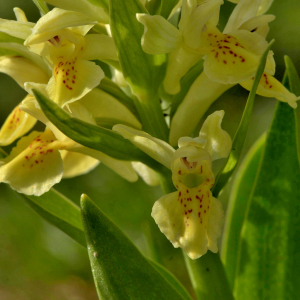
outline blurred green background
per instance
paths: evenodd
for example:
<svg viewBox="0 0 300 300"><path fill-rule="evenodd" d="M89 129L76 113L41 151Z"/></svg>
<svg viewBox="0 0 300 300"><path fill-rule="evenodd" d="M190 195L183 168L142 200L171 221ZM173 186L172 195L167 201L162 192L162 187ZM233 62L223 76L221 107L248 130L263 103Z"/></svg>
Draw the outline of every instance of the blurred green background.
<svg viewBox="0 0 300 300"><path fill-rule="evenodd" d="M43 300L53 299L57 300L72 299L76 300L91 299L97 299L93 283L86 251L66 235L44 221L15 195L8 186L0 183L0 300L17 299ZM140 180L136 183L130 184L116 175L109 169L101 165L88 174L72 179L66 179L54 187L78 204L81 193L87 193L106 214L118 224L135 243L144 254L149 256L147 249L147 240L144 233L152 232L163 255L162 261L185 285L189 286L185 270L181 263L181 255L179 249L174 249L159 231L150 216L152 206L162 193L160 188L151 188ZM298 52L300 48L300 4L298 0L275 0L269 13L276 15L276 20L271 23L271 29L267 40L276 39L273 49L277 65L276 78L281 80L284 73L284 55L289 55L300 71L300 56ZM233 137L242 113L248 93L240 87L234 87L213 104L207 114L218 109L224 109L226 113L223 126ZM244 153L248 150L253 143L269 126L275 106L277 100L257 97L246 143ZM0 126L13 108L27 95L12 79L0 73ZM0 17L4 19L14 19L13 7L19 7L25 11L29 20L35 22L39 17L39 12L33 3L29 0L0 0ZM221 10L220 28L223 27L234 5L226 1ZM230 183L221 196L221 200L226 208L230 189ZM36 130L42 130L42 126L38 125Z"/></svg>

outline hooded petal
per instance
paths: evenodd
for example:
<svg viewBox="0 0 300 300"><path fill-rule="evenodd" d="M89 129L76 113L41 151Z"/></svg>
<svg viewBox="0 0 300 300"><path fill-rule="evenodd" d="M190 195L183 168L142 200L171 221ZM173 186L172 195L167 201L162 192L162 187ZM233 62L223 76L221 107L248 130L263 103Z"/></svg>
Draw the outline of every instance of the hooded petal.
<svg viewBox="0 0 300 300"><path fill-rule="evenodd" d="M62 177L63 169L62 159L58 150L60 145L56 142L53 133L49 130L47 130L43 133L37 132L33 132L28 136L22 138L7 158L3 160L4 164L0 168L0 182L8 183L12 188L21 193L32 195L39 196L48 191L52 186L60 181Z"/></svg>
<svg viewBox="0 0 300 300"><path fill-rule="evenodd" d="M96 159L84 154L73 152L65 150L61 150L60 152L63 162L63 178L70 178L81 175L85 174L94 169L99 164L99 160Z"/></svg>
<svg viewBox="0 0 300 300"><path fill-rule="evenodd" d="M275 16L273 15L260 15L262 16L257 16L252 18L241 25L238 29L241 30L246 30L251 32L255 31L258 34L265 38L266 38L267 35L269 31L269 27L268 23L273 21L275 18Z"/></svg>
<svg viewBox="0 0 300 300"><path fill-rule="evenodd" d="M228 133L221 128L221 124L225 113L224 111L217 111L210 115L209 115L203 124L201 129L199 135L202 139L206 140L206 144L204 148L209 152L212 157L212 161L220 158L225 158L229 155L232 146L232 142L231 138Z"/></svg>
<svg viewBox="0 0 300 300"><path fill-rule="evenodd" d="M180 90L180 81L181 79L195 63L201 59L203 55L192 51L186 47L180 47L174 51L169 54L169 59L165 78L163 82L164 88L167 93L172 94L177 94Z"/></svg>
<svg viewBox="0 0 300 300"><path fill-rule="evenodd" d="M144 181L147 185L153 186L157 186L159 183L157 175L155 171L150 168L146 165L140 162L132 162L132 165L134 169L138 174Z"/></svg>
<svg viewBox="0 0 300 300"><path fill-rule="evenodd" d="M49 79L48 75L39 67L35 64L26 58L18 56L2 56L0 59L0 72L4 73L8 75L14 79L23 89L25 82L30 82L47 83Z"/></svg>
<svg viewBox="0 0 300 300"><path fill-rule="evenodd" d="M94 119L99 121L101 120L110 119L114 121L114 123L124 123L132 126L139 129L142 127L140 123L132 113L121 103L113 97L100 89L96 88L89 93L78 101L82 104L89 110L92 115Z"/></svg>
<svg viewBox="0 0 300 300"><path fill-rule="evenodd" d="M171 52L180 46L182 42L182 35L180 31L165 19L161 16L156 15L152 16L145 14L137 14L136 16L138 21L144 25L144 33L142 39L142 47L145 52L149 54L162 54Z"/></svg>
<svg viewBox="0 0 300 300"><path fill-rule="evenodd" d="M171 165L172 157L175 151L170 145L163 141L159 139L153 137L145 132L134 129L125 125L115 125L112 129L120 134L126 139L130 140L134 145L147 154L151 157L170 169Z"/></svg>
<svg viewBox="0 0 300 300"><path fill-rule="evenodd" d="M180 105L177 110L171 122L170 130L169 141L172 146L176 145L179 138L190 135L197 125L204 114L213 102L217 100L223 93L234 85L227 85L217 82L211 81L203 71L194 82L191 86L188 92Z"/></svg>
<svg viewBox="0 0 300 300"><path fill-rule="evenodd" d="M199 48L201 41L200 37L204 27L209 20L214 16L216 12L219 12L220 6L223 2L223 0L212 0L208 1L204 1L193 10L183 32L184 41L187 46L194 49Z"/></svg>
<svg viewBox="0 0 300 300"><path fill-rule="evenodd" d="M31 37L30 35L25 42L26 47L27 46L40 43L47 41L55 36L58 36L61 30L69 27L73 27L85 25L91 25L97 23L90 20L89 18L82 14L77 12L64 10L59 8L55 8L39 19L32 31Z"/></svg>
<svg viewBox="0 0 300 300"><path fill-rule="evenodd" d="M260 81L258 88L256 92L259 95L266 97L273 97L279 100L279 101L286 102L293 108L297 108L297 104L296 101L300 99L300 97L295 96L294 94L289 91L275 78L265 73L264 73ZM251 79L240 83L244 88L250 91L252 87L254 78Z"/></svg>
<svg viewBox="0 0 300 300"><path fill-rule="evenodd" d="M35 25L34 23L26 22L21 22L10 20L0 19L0 32L3 32L8 34L14 37L19 38L25 40L32 33L31 30L34 26Z"/></svg>
<svg viewBox="0 0 300 300"><path fill-rule="evenodd" d="M197 4L197 0L183 0L182 3L181 12L181 16L180 21L178 26L181 32L182 30L182 33L185 29L188 23L192 13L195 8L196 8Z"/></svg>
<svg viewBox="0 0 300 300"><path fill-rule="evenodd" d="M84 48L84 51L81 58L85 60L105 59L118 60L117 51L113 40L112 37L108 36L104 34L88 34L85 38L85 42L86 44Z"/></svg>
<svg viewBox="0 0 300 300"><path fill-rule="evenodd" d="M78 12L85 15L92 20L95 20L101 23L109 24L109 19L108 15L104 10L104 9L98 6L92 4L90 1L86 0L75 0L77 1L69 0L46 0L46 2L54 6L67 10Z"/></svg>
<svg viewBox="0 0 300 300"><path fill-rule="evenodd" d="M37 120L20 109L20 105L18 105L11 113L7 118L2 127L0 131L0 146L5 146L10 144L28 132L35 124ZM23 100L30 98L32 97L29 95Z"/></svg>
<svg viewBox="0 0 300 300"><path fill-rule="evenodd" d="M257 14L261 0L241 0L236 6L231 14L226 26L223 32L225 33L229 33L232 31L236 30L244 23L257 15Z"/></svg>
<svg viewBox="0 0 300 300"><path fill-rule="evenodd" d="M270 7L272 4L274 0L260 0L260 3L258 11L257 10L257 15L261 15L265 13ZM238 3L243 1L237 0L227 0L233 3Z"/></svg>

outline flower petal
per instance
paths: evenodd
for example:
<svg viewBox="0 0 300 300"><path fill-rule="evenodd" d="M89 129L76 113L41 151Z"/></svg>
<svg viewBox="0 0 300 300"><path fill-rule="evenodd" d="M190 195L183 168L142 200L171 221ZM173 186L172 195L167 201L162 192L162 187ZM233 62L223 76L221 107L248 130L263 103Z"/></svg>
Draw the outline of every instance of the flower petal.
<svg viewBox="0 0 300 300"><path fill-rule="evenodd" d="M8 34L14 37L19 38L24 40L28 38L31 34L32 33L31 30L34 26L36 24L29 22L21 22L10 20L0 19L0 32L3 32Z"/></svg>
<svg viewBox="0 0 300 300"><path fill-rule="evenodd" d="M226 35L222 34L215 28L211 27L203 34L207 36L207 40L210 44L212 49L209 53L204 63L204 70L207 76L213 81L226 84L236 84L242 81L244 81L253 77L256 71L262 54L268 45L264 38L254 32L249 32L245 30L238 30ZM274 73L275 64L272 56L272 52L270 52L265 71L269 73Z"/></svg>
<svg viewBox="0 0 300 300"><path fill-rule="evenodd" d="M15 14L16 18L18 22L28 22L27 18L23 10L17 7L14 7L13 10Z"/></svg>
<svg viewBox="0 0 300 300"><path fill-rule="evenodd" d="M132 165L134 169L138 174L144 181L147 185L153 186L157 186L159 183L158 178L156 172L144 164L140 162L132 162Z"/></svg>
<svg viewBox="0 0 300 300"><path fill-rule="evenodd" d="M198 136L207 141L204 148L209 152L212 157L212 161L220 158L226 158L229 154L231 150L232 142L231 138L228 133L221 128L221 124L225 113L224 111L217 111L212 114L208 116L203 124Z"/></svg>
<svg viewBox="0 0 300 300"><path fill-rule="evenodd" d="M134 145L147 154L151 157L170 169L171 165L172 157L175 151L170 145L163 141L159 139L153 137L145 132L134 129L125 125L115 125L112 129L120 134L126 139L130 140Z"/></svg>
<svg viewBox="0 0 300 300"><path fill-rule="evenodd" d="M163 82L164 88L167 93L172 94L177 94L180 90L180 81L181 79L195 63L201 59L203 55L189 50L187 47L180 47L174 51L169 54L169 59L165 78Z"/></svg>
<svg viewBox="0 0 300 300"><path fill-rule="evenodd" d="M156 15L152 16L145 14L137 14L136 16L138 21L144 25L144 33L142 39L142 47L145 52L149 54L162 54L171 52L180 46L182 42L182 35L180 31L165 19L161 16Z"/></svg>
<svg viewBox="0 0 300 300"><path fill-rule="evenodd" d="M84 48L84 51L81 58L85 60L105 59L118 60L117 51L113 40L112 37L102 34L89 34L85 36L85 42L86 44Z"/></svg>
<svg viewBox="0 0 300 300"><path fill-rule="evenodd" d="M184 41L187 46L191 48L196 49L200 46L201 41L200 36L206 23L215 15L217 11L218 14L220 7L220 5L223 4L223 0L211 0L209 1L205 1L201 3L193 10L189 19L183 32Z"/></svg>
<svg viewBox="0 0 300 300"><path fill-rule="evenodd" d="M108 15L104 10L104 9L98 6L93 5L92 3L87 0L75 0L77 1L69 0L46 0L46 2L54 6L67 10L78 12L85 15L92 20L97 20L98 22L107 24L109 23L109 19Z"/></svg>
<svg viewBox="0 0 300 300"><path fill-rule="evenodd" d="M254 31L258 34L265 38L266 38L267 35L269 31L269 27L268 23L273 21L275 18L275 16L273 15L260 15L262 16L257 16L252 18L241 25L238 29L241 30L246 30L251 32Z"/></svg>
<svg viewBox="0 0 300 300"><path fill-rule="evenodd" d="M129 181L130 182L134 182L138 180L138 176L134 170L130 161L124 161L113 158L99 151L85 147L81 145L77 144L76 146L69 150L76 152L85 154L97 159L102 163L111 169L120 176Z"/></svg>
<svg viewBox="0 0 300 300"><path fill-rule="evenodd" d="M300 99L300 97L296 97L294 94L289 91L275 78L265 73L264 73L260 81L260 83L256 92L259 95L266 97L273 97L283 102L287 102L292 108L296 108L298 106L297 105L296 101ZM253 83L253 78L251 79L240 83L244 88L250 91L252 87Z"/></svg>
<svg viewBox="0 0 300 300"><path fill-rule="evenodd" d="M203 255L207 252L209 239L207 234L209 218L214 217L210 211L211 201L213 197L210 190L212 182L206 181L199 186L194 188L188 188L183 185L178 187L179 191L164 196L154 203L151 216L154 218L160 229L172 243L174 247L181 247L191 259L196 259ZM205 172L206 162L204 161L199 167ZM174 172L178 173L183 170L180 168L175 168Z"/></svg>
<svg viewBox="0 0 300 300"><path fill-rule="evenodd" d="M183 0L182 3L181 12L181 16L180 21L178 26L180 30L181 31L183 32L186 27L188 22L189 22L191 15L194 9L196 8L197 4L197 0Z"/></svg>
<svg viewBox="0 0 300 300"><path fill-rule="evenodd" d="M71 103L83 97L94 88L99 85L101 80L104 76L102 69L93 62L77 59L76 60L77 56L73 57L65 56L61 56L55 63L55 67L54 74L51 78L48 84L47 89L49 95L52 100L56 102L59 106L64 107L66 104Z"/></svg>
<svg viewBox="0 0 300 300"><path fill-rule="evenodd" d="M241 0L236 6L231 14L226 26L223 32L225 33L229 33L232 31L236 30L244 23L257 15L257 14L261 0Z"/></svg>
<svg viewBox="0 0 300 300"><path fill-rule="evenodd" d="M41 43L47 41L55 36L57 36L61 30L66 28L91 24L97 23L92 21L89 18L82 14L74 11L69 11L57 8L55 8L39 19L32 31L32 35L28 37L25 43L26 46Z"/></svg>
<svg viewBox="0 0 300 300"><path fill-rule="evenodd" d="M22 138L7 158L3 160L4 164L0 168L0 182L8 183L12 188L21 193L32 195L39 196L46 192L55 184L61 180L63 171L63 166L61 157L57 147L58 145L53 134L50 130L47 130L43 133L33 132L28 136Z"/></svg>
<svg viewBox="0 0 300 300"><path fill-rule="evenodd" d="M124 123L139 129L142 127L140 123L132 113L121 103L113 97L100 89L96 88L79 100L90 112L96 120L105 119L110 119L115 120L115 123Z"/></svg>
<svg viewBox="0 0 300 300"><path fill-rule="evenodd" d="M81 175L85 174L92 170L97 166L99 165L99 160L96 159L84 154L73 152L65 150L61 150L60 152L63 162L63 178L70 178Z"/></svg>
<svg viewBox="0 0 300 300"><path fill-rule="evenodd" d="M171 122L170 130L169 143L173 146L177 144L179 138L181 137L190 135L197 125L204 114L213 102L219 98L224 92L234 85L226 85L221 83L215 82L209 79L203 71L194 82L191 86L188 92L180 105L177 110Z"/></svg>
<svg viewBox="0 0 300 300"><path fill-rule="evenodd" d="M257 14L257 15L261 15L268 11L272 4L274 0L262 0L258 11Z"/></svg>
<svg viewBox="0 0 300 300"><path fill-rule="evenodd" d="M49 78L45 72L39 67L26 58L17 56L2 56L0 59L0 72L4 73L8 75L14 79L23 89L24 87L24 83L29 81L41 83L47 83ZM26 70L26 72L23 71Z"/></svg>
<svg viewBox="0 0 300 300"><path fill-rule="evenodd" d="M11 144L11 143L25 134L34 126L37 120L20 109L20 105L18 105L11 113L7 118L2 127L0 131L0 146L5 146ZM30 98L32 97L29 95L23 100Z"/></svg>
<svg viewBox="0 0 300 300"><path fill-rule="evenodd" d="M42 69L43 69L47 76L51 77L51 72L48 66L42 58L38 55L28 50L27 47L24 46L16 43L8 43L4 42L6 43L0 43L0 48L4 49L8 49L13 51L28 59L34 63Z"/></svg>

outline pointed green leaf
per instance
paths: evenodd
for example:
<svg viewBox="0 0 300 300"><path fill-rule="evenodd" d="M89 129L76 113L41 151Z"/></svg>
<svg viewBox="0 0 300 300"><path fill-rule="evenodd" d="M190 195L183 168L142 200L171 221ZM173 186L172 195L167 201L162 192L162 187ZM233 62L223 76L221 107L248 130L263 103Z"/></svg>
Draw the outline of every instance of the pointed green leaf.
<svg viewBox="0 0 300 300"><path fill-rule="evenodd" d="M81 199L82 217L88 247L88 251L95 283L99 298L104 299L124 300L129 299L133 300L148 299L172 300L179 299L188 299L180 295L168 282L148 261L114 223L110 220L99 209L87 196L83 195Z"/></svg>
<svg viewBox="0 0 300 300"><path fill-rule="evenodd" d="M299 76L295 67L291 60L288 56L285 56L286 73L290 84L290 88L291 92L298 96L300 95L300 81ZM299 162L300 160L300 107L298 103L298 107L294 110L296 121L296 132L297 142L298 154Z"/></svg>
<svg viewBox="0 0 300 300"><path fill-rule="evenodd" d="M297 158L296 129L294 110L285 103L278 102L274 118L266 140L266 144L264 149L260 166L250 198L246 217L239 242L235 283L234 291L237 299L259 299L286 300L299 298L300 242L300 223L299 219L300 205L300 173L299 162Z"/></svg>
<svg viewBox="0 0 300 300"><path fill-rule="evenodd" d="M61 108L55 103L36 90L33 90L35 96L47 118L61 131L67 136L73 140L85 146L102 152L117 159L124 160L140 161L154 168L159 168L159 164L133 145L133 144L115 132L101 127L90 124L73 117Z"/></svg>
<svg viewBox="0 0 300 300"><path fill-rule="evenodd" d="M148 13L139 0L129 0L131 1L118 0L110 1L110 26L113 38L117 49L119 60L125 79L131 87L133 93L136 97L134 101L142 121L143 129L150 134L166 141L168 138L168 128L160 106L158 95L158 89L164 78L166 70L167 60L167 55L151 55L147 54L142 50L141 41L144 30L144 26L136 20L136 13Z"/></svg>
<svg viewBox="0 0 300 300"><path fill-rule="evenodd" d="M180 0L148 0L146 6L146 7L151 15L160 15L167 19L169 18L170 14L179 1Z"/></svg>
<svg viewBox="0 0 300 300"><path fill-rule="evenodd" d="M224 264L228 280L231 287L233 289L238 252L237 244L240 238L241 233L244 220L248 205L249 197L254 183L266 137L265 133L252 147L243 161L235 177L226 214L226 219L223 232L221 257Z"/></svg>
<svg viewBox="0 0 300 300"><path fill-rule="evenodd" d="M85 238L82 224L80 216L80 211L79 207L70 200L63 195L52 188L50 191L38 197L34 196L30 196L22 194L15 192L16 195L25 202L36 212L43 218L47 221L61 230L68 235L77 242L83 246L86 246Z"/></svg>
<svg viewBox="0 0 300 300"><path fill-rule="evenodd" d="M223 169L221 170L216 178L215 184L212 190L215 197L217 197L220 191L221 191L232 175L236 167L240 157L244 144L247 134L249 124L251 116L253 106L256 93L259 83L264 71L267 58L270 49L274 42L273 40L266 49L263 54L260 60L256 74L254 80L252 88L249 95L243 115L236 133L232 144L232 148L231 152Z"/></svg>
<svg viewBox="0 0 300 300"><path fill-rule="evenodd" d="M43 0L32 0L39 10L43 15L47 14L49 11L48 7L47 6Z"/></svg>
<svg viewBox="0 0 300 300"><path fill-rule="evenodd" d="M136 20L136 13L147 13L147 12L139 0L132 0L128 1L120 0L115 0L110 2L110 24L113 38L117 48L119 58L125 79L130 83L134 93L147 97L147 93L156 94L158 87L163 80L165 74L166 64L166 55L150 55L145 53L142 49L141 44L141 40L144 30L144 26Z"/></svg>

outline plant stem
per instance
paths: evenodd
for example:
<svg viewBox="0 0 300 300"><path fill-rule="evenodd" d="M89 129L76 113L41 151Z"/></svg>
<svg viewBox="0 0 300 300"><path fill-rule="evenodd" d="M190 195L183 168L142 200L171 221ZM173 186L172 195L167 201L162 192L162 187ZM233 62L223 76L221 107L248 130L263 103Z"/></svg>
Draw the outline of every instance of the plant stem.
<svg viewBox="0 0 300 300"><path fill-rule="evenodd" d="M197 299L214 300L220 299L225 300L232 300L234 299L227 280L224 268L219 255L209 251L200 258L196 260L191 259L184 253L184 258L193 287L196 293Z"/></svg>

